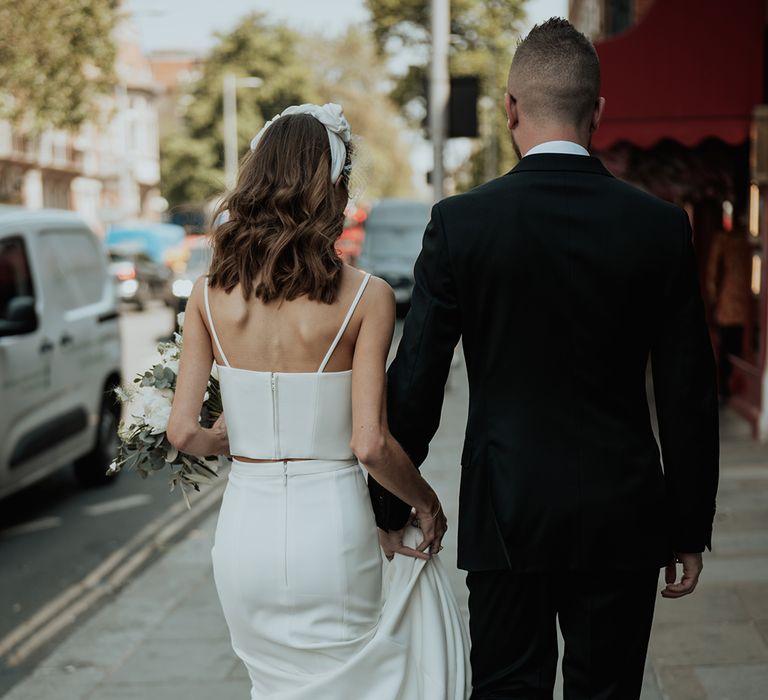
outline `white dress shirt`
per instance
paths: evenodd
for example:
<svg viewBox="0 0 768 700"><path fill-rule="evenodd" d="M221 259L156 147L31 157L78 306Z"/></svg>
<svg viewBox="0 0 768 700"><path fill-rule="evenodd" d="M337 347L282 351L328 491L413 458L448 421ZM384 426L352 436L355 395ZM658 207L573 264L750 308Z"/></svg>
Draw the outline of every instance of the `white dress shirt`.
<svg viewBox="0 0 768 700"><path fill-rule="evenodd" d="M525 153L525 157L532 155L545 153L556 154L564 154L586 156L590 155L587 149L581 145L574 142L562 140L554 140L538 144Z"/></svg>

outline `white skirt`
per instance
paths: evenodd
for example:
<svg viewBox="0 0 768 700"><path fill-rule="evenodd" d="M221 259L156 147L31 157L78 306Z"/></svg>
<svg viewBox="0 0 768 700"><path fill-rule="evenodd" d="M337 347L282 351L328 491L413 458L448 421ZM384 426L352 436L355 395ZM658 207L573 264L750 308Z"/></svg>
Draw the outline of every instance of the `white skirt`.
<svg viewBox="0 0 768 700"><path fill-rule="evenodd" d="M312 460L296 462L250 463L233 461L218 520L212 556L216 585L235 651L246 667L252 683L251 699L298 700L466 700L470 693L469 646L465 625L438 556L426 561L398 555L388 564L380 551L376 526L363 473L357 462ZM422 533L410 527L407 540L414 547Z"/></svg>

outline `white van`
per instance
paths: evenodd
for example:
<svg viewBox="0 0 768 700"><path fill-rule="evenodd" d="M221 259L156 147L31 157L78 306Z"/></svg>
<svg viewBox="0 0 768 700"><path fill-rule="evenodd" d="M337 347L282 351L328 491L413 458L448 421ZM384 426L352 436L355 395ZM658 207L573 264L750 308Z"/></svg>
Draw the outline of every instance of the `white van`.
<svg viewBox="0 0 768 700"><path fill-rule="evenodd" d="M25 486L72 462L78 479L85 485L98 485L109 480L105 472L116 451L119 408L112 391L120 382L121 351L115 285L109 272L105 248L78 216L68 211L36 211L0 207L0 498Z"/></svg>

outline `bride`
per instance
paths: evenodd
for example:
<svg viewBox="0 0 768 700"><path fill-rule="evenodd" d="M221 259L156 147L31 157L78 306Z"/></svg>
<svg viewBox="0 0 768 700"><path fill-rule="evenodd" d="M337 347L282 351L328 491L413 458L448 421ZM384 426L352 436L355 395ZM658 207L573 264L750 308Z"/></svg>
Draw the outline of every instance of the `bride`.
<svg viewBox="0 0 768 700"><path fill-rule="evenodd" d="M216 585L235 651L247 668L252 685L251 698L311 700L466 700L470 689L467 636L461 615L437 555L447 524L437 496L387 430L385 364L394 331L394 294L385 282L343 264L334 249L342 229L352 159L349 126L338 104L291 106L261 129L243 162L237 185L221 206L227 220L212 231L213 259L209 275L197 282L187 305L180 371L167 435L178 449L194 455L232 454L232 466L219 515L212 555ZM389 563L384 563L362 466L390 491L415 508L414 525ZM226 426L221 418L210 430L200 427L198 418L212 361L218 366Z"/></svg>

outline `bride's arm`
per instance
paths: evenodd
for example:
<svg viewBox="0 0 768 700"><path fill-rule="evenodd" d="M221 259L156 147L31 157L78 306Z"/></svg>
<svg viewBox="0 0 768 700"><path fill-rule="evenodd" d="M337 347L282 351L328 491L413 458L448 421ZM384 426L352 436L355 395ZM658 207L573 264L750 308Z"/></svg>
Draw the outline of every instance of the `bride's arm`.
<svg viewBox="0 0 768 700"><path fill-rule="evenodd" d="M213 355L210 338L202 316L203 277L196 282L186 307L180 367L168 427L166 433L169 440L179 451L196 456L204 456L228 454L229 448L225 425L221 419L210 429L202 428L199 423L199 417L213 361Z"/></svg>
<svg viewBox="0 0 768 700"><path fill-rule="evenodd" d="M386 362L393 335L395 316L395 302L392 290L384 281L372 277L363 309L364 313L354 352L352 379L352 401L353 425L352 450L359 460L376 480L389 491L416 509L416 517L420 520L426 540L418 547L423 550L431 546L433 551L439 547L444 531L444 518L437 495L415 467L408 456L389 431L386 407Z"/></svg>

